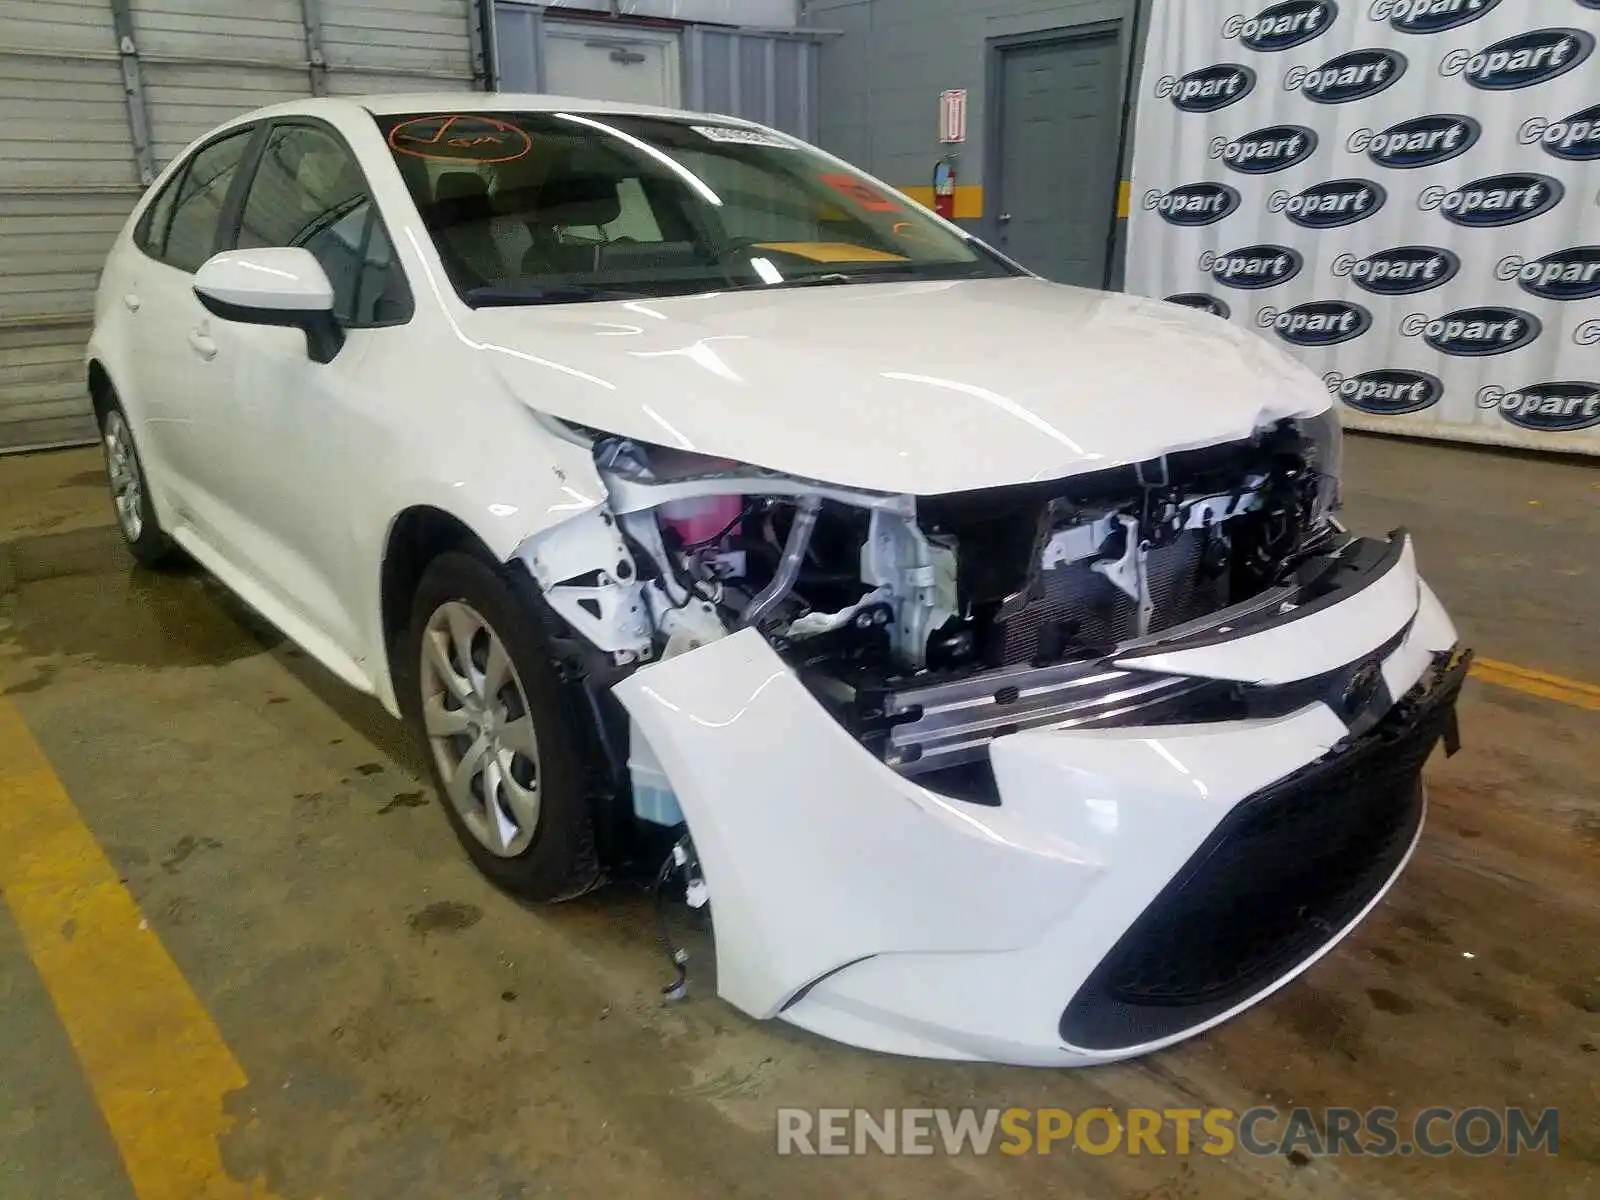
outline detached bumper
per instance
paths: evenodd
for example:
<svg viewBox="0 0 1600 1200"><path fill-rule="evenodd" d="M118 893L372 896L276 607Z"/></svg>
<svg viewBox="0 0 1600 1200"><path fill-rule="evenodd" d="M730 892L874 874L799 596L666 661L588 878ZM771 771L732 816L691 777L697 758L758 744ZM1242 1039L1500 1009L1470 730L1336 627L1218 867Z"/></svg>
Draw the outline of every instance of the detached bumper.
<svg viewBox="0 0 1600 1200"><path fill-rule="evenodd" d="M1368 685L1400 700L1361 729L1313 686L1293 711L1250 719L1132 728L1034 728L996 738L989 747L1001 803L991 808L948 798L892 770L843 730L753 630L639 671L616 689L671 780L693 835L714 904L720 994L753 1017L780 1017L838 1041L918 1056L1071 1066L1137 1055L1201 1031L1254 1003L1305 969L1359 922L1404 866L1422 826L1421 764L1451 725L1465 660L1455 652L1456 633L1401 545L1371 584L1332 604L1142 657L1137 667L1181 676L1308 684L1368 661Z"/></svg>

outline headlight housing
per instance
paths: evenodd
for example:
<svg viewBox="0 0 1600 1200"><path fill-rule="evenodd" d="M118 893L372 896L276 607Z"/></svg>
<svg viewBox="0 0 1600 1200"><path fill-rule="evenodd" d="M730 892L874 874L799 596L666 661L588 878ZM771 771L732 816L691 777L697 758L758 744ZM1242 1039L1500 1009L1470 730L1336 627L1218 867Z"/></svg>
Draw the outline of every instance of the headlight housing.
<svg viewBox="0 0 1600 1200"><path fill-rule="evenodd" d="M1342 426L1335 406L1331 406L1322 413L1295 421L1296 428L1308 450L1308 465L1321 476L1316 506L1312 516L1319 525L1341 507L1341 484L1344 451Z"/></svg>

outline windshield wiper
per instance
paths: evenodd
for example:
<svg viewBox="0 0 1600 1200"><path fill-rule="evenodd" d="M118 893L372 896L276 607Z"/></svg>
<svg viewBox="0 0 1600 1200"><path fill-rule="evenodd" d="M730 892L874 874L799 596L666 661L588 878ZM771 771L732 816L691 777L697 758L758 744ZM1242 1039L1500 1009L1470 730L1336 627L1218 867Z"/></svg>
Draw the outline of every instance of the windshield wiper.
<svg viewBox="0 0 1600 1200"><path fill-rule="evenodd" d="M474 308L587 302L592 301L637 299L638 295L632 292L575 285L488 285L468 289L464 294L465 303Z"/></svg>
<svg viewBox="0 0 1600 1200"><path fill-rule="evenodd" d="M770 287L801 287L870 282L882 282L916 277L930 271L938 272L939 268L927 264L906 263L902 264L886 264L849 272L833 272L789 278ZM936 274L927 277L934 278L944 277Z"/></svg>

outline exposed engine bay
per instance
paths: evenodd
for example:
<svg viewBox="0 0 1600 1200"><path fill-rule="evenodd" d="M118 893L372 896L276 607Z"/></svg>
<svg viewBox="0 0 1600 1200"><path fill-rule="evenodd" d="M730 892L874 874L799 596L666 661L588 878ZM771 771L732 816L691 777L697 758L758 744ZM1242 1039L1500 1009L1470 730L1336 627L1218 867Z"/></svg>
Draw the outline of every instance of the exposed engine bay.
<svg viewBox="0 0 1600 1200"><path fill-rule="evenodd" d="M922 498L861 492L580 429L609 492L608 503L532 541L523 553L553 610L623 674L642 664L674 658L746 627L758 630L827 709L868 748L904 775L950 774L942 783L958 793L982 787L982 775L963 781L958 769L982 762L992 739L1028 727L1156 723L1217 701L1216 689L1184 680L1109 669L1107 658L1201 624L1237 619L1279 602L1298 567L1335 548L1338 438L1325 417L1277 423L1248 440L1172 454L1146 463L1042 483ZM596 545L610 548L597 565Z"/></svg>

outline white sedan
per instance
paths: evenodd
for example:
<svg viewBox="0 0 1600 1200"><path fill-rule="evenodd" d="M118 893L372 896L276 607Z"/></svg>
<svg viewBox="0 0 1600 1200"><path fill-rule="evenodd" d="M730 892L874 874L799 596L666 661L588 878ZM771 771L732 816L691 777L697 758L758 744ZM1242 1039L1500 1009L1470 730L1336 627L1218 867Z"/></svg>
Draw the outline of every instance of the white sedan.
<svg viewBox="0 0 1600 1200"><path fill-rule="evenodd" d="M122 533L141 564L192 557L334 673L417 727L456 836L497 885L545 901L588 891L653 828L674 849L661 874L713 909L719 994L742 1011L892 1053L1074 1066L1141 1054L1211 1027L1284 985L1356 926L1402 870L1423 828L1422 764L1441 737L1454 749L1454 709L1468 655L1416 567L1409 537L1356 538L1336 523L1340 430L1323 383L1252 333L1175 305L1049 284L854 168L782 133L729 118L529 95L303 100L238 117L178 155L138 207L105 263L86 366Z"/></svg>

